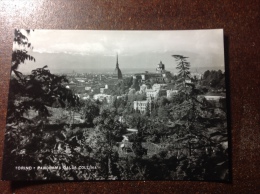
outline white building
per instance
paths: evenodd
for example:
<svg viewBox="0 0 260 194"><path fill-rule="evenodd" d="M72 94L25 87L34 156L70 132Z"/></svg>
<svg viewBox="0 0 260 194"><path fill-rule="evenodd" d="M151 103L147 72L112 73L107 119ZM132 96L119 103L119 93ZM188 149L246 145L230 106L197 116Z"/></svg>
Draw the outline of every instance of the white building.
<svg viewBox="0 0 260 194"><path fill-rule="evenodd" d="M166 84L154 84L152 87L153 90L158 90L163 89L168 85Z"/></svg>
<svg viewBox="0 0 260 194"><path fill-rule="evenodd" d="M199 95L197 99L201 101L202 102L204 102L205 99L210 105L214 107L218 107L218 108L220 107L225 108L226 106L226 98L224 94L218 94L210 93L212 94L200 95Z"/></svg>
<svg viewBox="0 0 260 194"><path fill-rule="evenodd" d="M145 91L149 88L148 87L146 84L142 84L140 87L140 92L145 93L143 92L147 92Z"/></svg>
<svg viewBox="0 0 260 194"><path fill-rule="evenodd" d="M225 97L221 96L209 95L205 95L204 98L209 101L219 101L221 99L225 99Z"/></svg>
<svg viewBox="0 0 260 194"><path fill-rule="evenodd" d="M112 96L111 95L101 94L95 94L93 97L93 99L97 100L102 101L105 99L106 99L108 103L112 102Z"/></svg>
<svg viewBox="0 0 260 194"><path fill-rule="evenodd" d="M151 105L150 101L146 100L144 101L134 101L134 110L138 110L142 113L145 113L146 109L147 111L147 106L150 106L151 106ZM152 107L148 107L150 108Z"/></svg>
<svg viewBox="0 0 260 194"><path fill-rule="evenodd" d="M162 89L158 90L151 89L147 89L146 91L146 95L147 99L155 99L162 96L166 96L167 92L166 94L166 90Z"/></svg>
<svg viewBox="0 0 260 194"><path fill-rule="evenodd" d="M86 91L90 91L92 88L90 86L86 86L85 89Z"/></svg>
<svg viewBox="0 0 260 194"><path fill-rule="evenodd" d="M167 98L171 98L173 96L178 94L178 90L168 90L166 91L167 93Z"/></svg>
<svg viewBox="0 0 260 194"><path fill-rule="evenodd" d="M154 99L158 97L158 90L151 89L147 89L146 91L146 95L147 99Z"/></svg>
<svg viewBox="0 0 260 194"><path fill-rule="evenodd" d="M198 72L194 73L191 73L191 76L195 79L196 78L198 80L202 79L203 75L204 74L196 73Z"/></svg>
<svg viewBox="0 0 260 194"><path fill-rule="evenodd" d="M187 79L186 78L185 83L187 83L191 84L192 83L191 79Z"/></svg>
<svg viewBox="0 0 260 194"><path fill-rule="evenodd" d="M104 88L100 88L100 92L101 94L105 94L108 90L109 89Z"/></svg>

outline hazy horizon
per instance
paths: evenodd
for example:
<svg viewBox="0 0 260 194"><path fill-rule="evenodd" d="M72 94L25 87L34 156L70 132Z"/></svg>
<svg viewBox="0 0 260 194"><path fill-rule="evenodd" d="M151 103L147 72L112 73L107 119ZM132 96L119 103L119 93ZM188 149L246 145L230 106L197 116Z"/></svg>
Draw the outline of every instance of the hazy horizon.
<svg viewBox="0 0 260 194"><path fill-rule="evenodd" d="M223 34L223 30L218 29L214 30L197 30L163 31L103 31L81 30L38 30L32 31L28 37L29 42L33 45L33 50L28 50L29 54L36 58L36 62L28 61L24 64L20 65L18 70L24 73L43 66L47 65L50 71L57 70L63 71L63 69L73 70L80 69L95 69L98 71L102 71L110 69L113 71L116 65L116 57L118 53L119 66L122 71L129 69L146 69L149 71L156 68L160 61L165 65L165 69L172 72L177 72L176 67L177 63L171 55L182 55L188 57L187 61L190 62L192 69L207 67L219 67L219 69L224 70L224 57ZM18 46L14 45L14 50Z"/></svg>

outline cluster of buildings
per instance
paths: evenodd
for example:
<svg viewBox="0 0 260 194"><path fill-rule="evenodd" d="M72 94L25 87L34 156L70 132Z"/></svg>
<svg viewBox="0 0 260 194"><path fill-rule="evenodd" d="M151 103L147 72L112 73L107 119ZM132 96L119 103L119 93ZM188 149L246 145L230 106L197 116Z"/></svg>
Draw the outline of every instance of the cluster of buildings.
<svg viewBox="0 0 260 194"><path fill-rule="evenodd" d="M152 88L150 89L147 88L147 85L143 84L140 88L140 93L145 93L146 97L146 100L140 101L134 101L134 108L135 110L139 110L142 114L143 113L147 110L147 107L150 108L151 104L152 101L160 97L164 96L170 99L173 96L178 94L178 90L176 88L174 84L153 84Z"/></svg>
<svg viewBox="0 0 260 194"><path fill-rule="evenodd" d="M68 75L69 80L70 80L68 84L66 84L66 88L70 89L80 98L84 100L85 99L93 98L95 100L103 101L105 98L109 103L112 99L111 95L107 95L108 91L114 86L119 82L117 81L122 81L123 79L122 73L119 67L118 59L117 55L116 67L113 73L114 74L90 74L76 73L74 72L70 75Z"/></svg>
<svg viewBox="0 0 260 194"><path fill-rule="evenodd" d="M154 72L150 72L146 71L143 73L139 73L132 75L133 81L133 86L137 85L141 87L137 93L141 94L145 94L146 99L141 101L134 101L133 106L134 109L144 113L151 104L152 101L160 97L164 96L169 99L178 94L178 91L176 87L173 74L165 69L165 65L161 62L160 62ZM112 75L110 74L96 75L92 74L84 75L76 75L72 76L69 83L66 87L71 89L82 99L87 99L91 98L95 100L103 101L105 100L109 103L113 101L115 97L108 94L109 92L118 82L123 81L123 76L121 71L119 67L118 58L118 54L116 60L116 66L114 71ZM217 95L204 95L203 97L208 101L214 102L223 100L225 97ZM192 79L188 79L184 81L187 83L192 84ZM196 78L201 78L202 74L195 73Z"/></svg>
<svg viewBox="0 0 260 194"><path fill-rule="evenodd" d="M165 70L165 65L161 62L157 65L156 72L154 73L150 73L148 72L136 74L133 77L133 82L138 82L141 84L139 93L145 93L146 97L146 100L140 101L134 101L134 109L139 111L143 113L148 110L147 109L151 110L151 102L156 99L163 96L170 98L175 95L179 93L175 85L172 74L168 71Z"/></svg>
<svg viewBox="0 0 260 194"><path fill-rule="evenodd" d="M151 73L147 72L133 75L134 82L138 80L138 82L142 84L140 87L140 93L145 93L146 97L146 100L138 101L134 101L134 109L139 111L144 114L147 110L151 110L151 105L153 100L160 97L164 96L169 99L178 94L178 90L176 87L174 79L172 79L172 75L170 72L165 70L165 66L161 61L157 67L155 73ZM226 99L225 94L221 93L206 93L208 94L198 96L198 100L204 102L213 107L224 108L226 107ZM197 72L192 74L196 81L202 79L202 75ZM190 84L194 84L192 79L188 79L184 81L186 85ZM151 83L153 83L152 87L148 88Z"/></svg>

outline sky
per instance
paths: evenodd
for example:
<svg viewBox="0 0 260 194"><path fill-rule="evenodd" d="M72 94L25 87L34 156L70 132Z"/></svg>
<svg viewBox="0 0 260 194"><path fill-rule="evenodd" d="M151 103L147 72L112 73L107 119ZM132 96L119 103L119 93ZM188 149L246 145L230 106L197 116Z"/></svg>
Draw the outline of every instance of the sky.
<svg viewBox="0 0 260 194"><path fill-rule="evenodd" d="M119 65L122 71L129 69L140 69L155 70L156 66L162 61L167 69L171 71L175 71L177 63L171 55L183 55L190 58L186 59L190 62L192 68L207 67L219 67L219 69L224 69L223 29L217 29L215 30L206 30L152 31L105 31L83 30L33 30L28 37L29 41L32 45L34 49L27 51L36 58L36 62L27 61L26 64L20 65L19 70L23 72L29 72L33 69L47 65L50 70L59 71L57 70L79 71L93 69L108 71L109 69L114 70L116 62L116 56L118 53ZM16 44L13 48L16 49Z"/></svg>

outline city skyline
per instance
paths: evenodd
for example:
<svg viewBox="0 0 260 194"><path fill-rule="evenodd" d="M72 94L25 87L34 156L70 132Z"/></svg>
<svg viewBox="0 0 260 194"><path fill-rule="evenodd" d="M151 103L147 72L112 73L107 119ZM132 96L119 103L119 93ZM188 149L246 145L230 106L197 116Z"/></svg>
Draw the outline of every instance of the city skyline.
<svg viewBox="0 0 260 194"><path fill-rule="evenodd" d="M33 69L47 65L49 69L54 71L66 69L70 72L77 69L94 70L100 71L115 68L117 52L119 56L119 64L122 71L130 68L135 69L142 68L153 69L161 60L165 65L167 70L174 72L177 64L172 55L177 54L187 56L192 68L211 67L219 67L219 69L224 70L224 65L223 34L223 30L202 30L180 31L87 31L79 30L75 31L67 30L39 30L31 31L27 38L33 47L33 50L28 50L29 54L35 57L36 62L26 60L26 64L19 67L20 72L29 72Z"/></svg>

